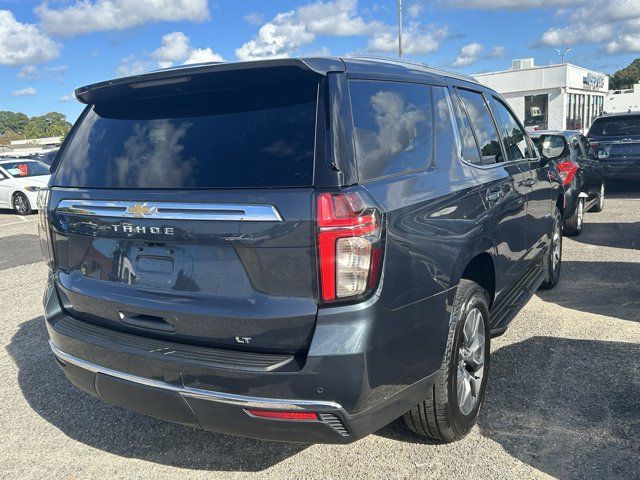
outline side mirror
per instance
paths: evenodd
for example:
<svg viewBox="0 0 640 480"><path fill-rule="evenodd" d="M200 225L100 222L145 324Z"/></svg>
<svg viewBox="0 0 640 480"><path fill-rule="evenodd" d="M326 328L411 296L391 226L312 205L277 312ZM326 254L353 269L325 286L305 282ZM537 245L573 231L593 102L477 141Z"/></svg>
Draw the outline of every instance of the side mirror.
<svg viewBox="0 0 640 480"><path fill-rule="evenodd" d="M566 155L568 151L568 144L566 140L563 136L550 134L551 135L541 135L538 144L538 149L544 160L555 160Z"/></svg>

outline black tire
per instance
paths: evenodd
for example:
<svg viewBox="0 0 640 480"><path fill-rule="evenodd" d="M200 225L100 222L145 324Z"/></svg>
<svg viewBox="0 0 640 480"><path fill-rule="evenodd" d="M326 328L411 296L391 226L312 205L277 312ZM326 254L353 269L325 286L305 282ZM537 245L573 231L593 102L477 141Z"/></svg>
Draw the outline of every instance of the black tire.
<svg viewBox="0 0 640 480"><path fill-rule="evenodd" d="M32 209L30 203L28 199L22 192L17 192L13 195L12 204L15 213L19 215L28 215L32 213Z"/></svg>
<svg viewBox="0 0 640 480"><path fill-rule="evenodd" d="M550 245L543 260L543 267L546 273L545 279L539 288L547 290L553 288L558 284L560 277L562 258L562 218L560 212L557 207L555 209L553 225L551 233ZM554 252L558 253L557 261L554 262ZM556 242L559 242L558 251L556 252L555 251Z"/></svg>
<svg viewBox="0 0 640 480"><path fill-rule="evenodd" d="M603 211L604 207L605 197L605 186L604 181L601 185L600 191L596 202L592 207L589 212L599 212Z"/></svg>
<svg viewBox="0 0 640 480"><path fill-rule="evenodd" d="M489 314L485 291L476 283L470 280L462 279L457 288L444 357L433 386L429 389L425 400L414 407L404 415L404 421L413 432L441 442L453 442L463 438L475 424L484 398L489 370L490 360L490 339ZM458 399L458 385L459 369L463 364L462 349L464 348L465 336L463 330L471 315L477 315L477 310L482 314L484 339L478 339L478 345L484 343L484 350L482 372L480 379L480 387L476 389L475 401L474 405L466 415L462 411ZM469 373L477 380L476 373Z"/></svg>
<svg viewBox="0 0 640 480"><path fill-rule="evenodd" d="M570 217L565 219L564 224L564 234L570 236L575 236L579 235L582 231L585 209L585 198L579 198L576 207L574 214Z"/></svg>

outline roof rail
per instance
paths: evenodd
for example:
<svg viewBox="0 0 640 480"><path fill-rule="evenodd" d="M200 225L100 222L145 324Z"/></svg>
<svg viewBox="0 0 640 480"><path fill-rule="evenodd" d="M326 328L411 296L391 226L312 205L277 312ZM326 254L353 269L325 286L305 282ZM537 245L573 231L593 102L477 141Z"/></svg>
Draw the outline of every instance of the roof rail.
<svg viewBox="0 0 640 480"><path fill-rule="evenodd" d="M421 62L411 61L381 56L362 54L348 54L343 57L348 58L363 59L384 61L390 63L399 65L420 67L431 73L434 73L475 83L480 83L474 77L467 75L432 66Z"/></svg>

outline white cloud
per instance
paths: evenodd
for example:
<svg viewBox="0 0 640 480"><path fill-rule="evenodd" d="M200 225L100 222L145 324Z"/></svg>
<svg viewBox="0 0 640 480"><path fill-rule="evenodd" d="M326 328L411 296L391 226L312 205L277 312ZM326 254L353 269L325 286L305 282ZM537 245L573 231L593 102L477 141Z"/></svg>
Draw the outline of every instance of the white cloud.
<svg viewBox="0 0 640 480"><path fill-rule="evenodd" d="M27 81L38 81L41 77L41 73L37 66L31 65L27 65L21 68L17 74L17 78L23 79Z"/></svg>
<svg viewBox="0 0 640 480"><path fill-rule="evenodd" d="M244 20L251 25L262 25L264 22L264 18L263 14L256 12L250 12L243 17Z"/></svg>
<svg viewBox="0 0 640 480"><path fill-rule="evenodd" d="M46 2L38 6L35 10L41 21L42 28L49 33L67 37L91 32L113 30L122 30L150 22L169 21L187 21L198 22L207 20L210 16L207 0L75 0L72 5L60 8L50 8Z"/></svg>
<svg viewBox="0 0 640 480"><path fill-rule="evenodd" d="M150 71L159 68L169 68L177 64L190 64L212 62L220 62L224 61L223 57L219 54L213 51L210 47L202 48L192 48L189 37L182 32L171 32L163 36L161 40L161 46L150 53L148 58L140 58L134 55L129 56L123 59L117 70L118 74L124 76L136 75Z"/></svg>
<svg viewBox="0 0 640 480"><path fill-rule="evenodd" d="M173 32L164 35L161 40L161 46L156 50L152 52L150 56L165 65L169 66L175 62L184 60L189 56L190 50L190 42L188 37L182 32Z"/></svg>
<svg viewBox="0 0 640 480"><path fill-rule="evenodd" d="M409 6L407 10L409 16L414 18L420 16L424 9L424 5L418 2L414 2L409 5Z"/></svg>
<svg viewBox="0 0 640 480"><path fill-rule="evenodd" d="M63 95L64 96L60 97L59 102L63 102L64 103L77 100L76 99L75 94L76 93L72 91L71 93Z"/></svg>
<svg viewBox="0 0 640 480"><path fill-rule="evenodd" d="M137 75L148 72L156 68L154 63L150 61L146 60L142 60L134 55L130 55L122 60L116 71L119 76L128 76Z"/></svg>
<svg viewBox="0 0 640 480"><path fill-rule="evenodd" d="M223 62L224 60L222 56L217 53L213 52L211 48L207 47L202 49L192 49L188 57L184 62L184 64L191 64L213 62Z"/></svg>
<svg viewBox="0 0 640 480"><path fill-rule="evenodd" d="M274 18L259 29L258 35L234 51L239 60L247 60L280 57L287 57L304 46L313 42L318 35L345 36L367 34L382 24L378 22L367 23L361 17L357 16L357 0L337 0L328 2L320 1L302 6L290 11L277 14Z"/></svg>
<svg viewBox="0 0 640 480"><path fill-rule="evenodd" d="M640 52L640 44L638 30L640 26L640 0L593 0L583 2L582 7L558 11L558 16L566 19L567 24L562 27L555 27L547 29L542 35L539 42L539 46L547 46L558 47L583 43L591 43L606 42L600 49L610 54Z"/></svg>
<svg viewBox="0 0 640 480"><path fill-rule="evenodd" d="M24 80L33 82L40 80L44 77L51 80L62 82L66 73L67 69L66 65L49 66L42 68L32 65L27 65L19 70L17 77Z"/></svg>
<svg viewBox="0 0 640 480"><path fill-rule="evenodd" d="M437 27L433 25L424 26L416 22L411 22L403 31L402 45L403 53L409 55L423 55L439 50L441 41L448 37L448 29L445 27ZM368 49L375 52L382 52L387 53L397 51L398 47L397 31L395 26L384 25L384 28L378 28L369 40Z"/></svg>
<svg viewBox="0 0 640 480"><path fill-rule="evenodd" d="M443 0L444 5L454 8L467 9L490 10L499 10L503 9L512 10L523 10L535 8L566 7L582 4L587 0Z"/></svg>
<svg viewBox="0 0 640 480"><path fill-rule="evenodd" d="M599 25L576 24L561 28L551 28L544 32L540 40L540 45L555 47L570 45L581 43L596 42L609 39L613 32L611 25L604 24Z"/></svg>
<svg viewBox="0 0 640 480"><path fill-rule="evenodd" d="M60 55L60 45L51 39L40 30L38 26L31 24L25 24L18 22L10 11L6 10L0 10L0 65L11 66L15 66L46 62L56 58Z"/></svg>
<svg viewBox="0 0 640 480"><path fill-rule="evenodd" d="M506 48L503 46L495 46L487 53L486 58L503 58L506 54Z"/></svg>
<svg viewBox="0 0 640 480"><path fill-rule="evenodd" d="M11 92L11 96L15 97L32 96L37 94L37 90L32 87L29 87Z"/></svg>
<svg viewBox="0 0 640 480"><path fill-rule="evenodd" d="M452 66L457 67L469 66L477 61L480 55L484 48L480 43L474 42L466 45L461 48L456 58L452 64Z"/></svg>
<svg viewBox="0 0 640 480"><path fill-rule="evenodd" d="M634 33L625 33L620 35L616 38L606 44L605 51L612 54L619 53L635 53L640 52L640 32Z"/></svg>

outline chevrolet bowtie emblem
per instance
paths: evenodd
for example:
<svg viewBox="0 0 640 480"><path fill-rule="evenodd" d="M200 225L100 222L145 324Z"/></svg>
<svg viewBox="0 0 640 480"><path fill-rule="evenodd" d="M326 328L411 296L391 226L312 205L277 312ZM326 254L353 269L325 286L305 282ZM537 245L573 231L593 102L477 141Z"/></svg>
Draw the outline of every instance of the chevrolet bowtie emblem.
<svg viewBox="0 0 640 480"><path fill-rule="evenodd" d="M127 207L126 212L136 218L141 218L154 215L157 211L157 207L153 206L149 206L145 203L141 204L137 204Z"/></svg>

